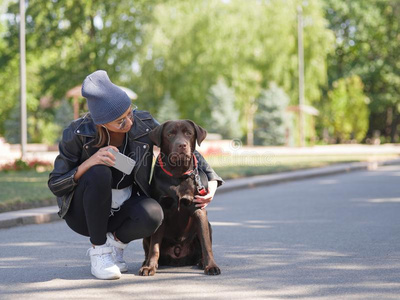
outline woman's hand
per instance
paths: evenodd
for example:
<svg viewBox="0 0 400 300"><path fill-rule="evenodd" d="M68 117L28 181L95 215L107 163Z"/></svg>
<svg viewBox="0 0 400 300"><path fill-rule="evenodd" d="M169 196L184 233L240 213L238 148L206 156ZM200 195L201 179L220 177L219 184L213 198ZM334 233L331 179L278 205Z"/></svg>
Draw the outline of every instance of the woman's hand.
<svg viewBox="0 0 400 300"><path fill-rule="evenodd" d="M107 150L111 148L117 152L119 152L118 148L114 146L107 146L102 148L101 148L87 160L88 162L89 167L96 165L100 165L113 166L115 163L115 156Z"/></svg>
<svg viewBox="0 0 400 300"><path fill-rule="evenodd" d="M208 182L208 194L204 195L205 196L196 195L194 201L192 202L198 203L194 206L202 208L203 209L211 202L214 196L218 186L218 182L215 180Z"/></svg>
<svg viewBox="0 0 400 300"><path fill-rule="evenodd" d="M119 151L116 147L112 146L107 146L102 148L101 148L94 154L80 165L77 170L77 171L74 176L75 183L76 182L77 182L85 172L95 165L100 165L113 166L115 163L115 158L113 154L107 151L109 148L113 148L115 151L119 152Z"/></svg>

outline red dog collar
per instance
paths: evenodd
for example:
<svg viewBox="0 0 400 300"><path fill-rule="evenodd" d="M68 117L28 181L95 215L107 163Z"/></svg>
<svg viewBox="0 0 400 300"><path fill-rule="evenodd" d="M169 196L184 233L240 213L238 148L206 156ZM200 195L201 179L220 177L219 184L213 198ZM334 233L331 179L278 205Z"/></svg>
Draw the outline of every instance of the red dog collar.
<svg viewBox="0 0 400 300"><path fill-rule="evenodd" d="M198 170L198 164L197 159L193 153L194 168L193 170L189 170L184 173L183 175L192 176L194 173L194 179L196 186L197 191L199 195L204 196L208 193L201 181ZM164 164L161 158L161 154L159 154L158 158L158 162L162 170L168 175L172 177L173 175L172 173L165 169Z"/></svg>
<svg viewBox="0 0 400 300"><path fill-rule="evenodd" d="M168 175L172 177L173 175L172 173L165 169L164 164L162 161L161 156L161 154L159 154L158 158L158 162L162 170ZM190 176L197 168L197 160L194 154L193 153L194 166L194 170L190 170L186 171L183 175L188 175Z"/></svg>

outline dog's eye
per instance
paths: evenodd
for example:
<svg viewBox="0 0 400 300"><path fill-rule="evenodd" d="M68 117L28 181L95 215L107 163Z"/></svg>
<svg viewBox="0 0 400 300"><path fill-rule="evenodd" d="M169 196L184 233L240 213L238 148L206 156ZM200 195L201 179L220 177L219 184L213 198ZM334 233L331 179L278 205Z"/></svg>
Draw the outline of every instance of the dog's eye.
<svg viewBox="0 0 400 300"><path fill-rule="evenodd" d="M187 131L185 134L189 136L193 135L192 134L192 133Z"/></svg>
<svg viewBox="0 0 400 300"><path fill-rule="evenodd" d="M175 134L171 133L168 133L167 136L169 137L171 137Z"/></svg>

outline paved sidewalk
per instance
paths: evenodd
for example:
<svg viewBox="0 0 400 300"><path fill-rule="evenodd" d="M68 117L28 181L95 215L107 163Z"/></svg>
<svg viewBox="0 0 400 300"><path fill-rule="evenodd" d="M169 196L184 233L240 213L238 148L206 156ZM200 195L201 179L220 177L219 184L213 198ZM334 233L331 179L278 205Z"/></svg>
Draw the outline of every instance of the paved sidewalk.
<svg viewBox="0 0 400 300"><path fill-rule="evenodd" d="M339 164L326 167L308 169L289 172L284 172L275 174L256 176L225 181L227 182L219 188L217 193L220 194L243 189L276 184L280 183L336 174L362 170L373 170L383 165L395 165L400 164L400 159L395 159L395 160L372 162L362 162L343 164ZM24 210L2 213L0 213L0 228L8 228L21 225L34 224L40 224L60 220L57 214L58 210L57 206L46 207Z"/></svg>

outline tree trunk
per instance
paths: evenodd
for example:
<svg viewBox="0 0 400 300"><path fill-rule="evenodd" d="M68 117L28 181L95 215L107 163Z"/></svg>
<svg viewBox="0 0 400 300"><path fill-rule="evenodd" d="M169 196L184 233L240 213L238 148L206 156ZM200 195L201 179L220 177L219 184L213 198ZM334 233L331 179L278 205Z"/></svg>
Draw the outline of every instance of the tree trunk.
<svg viewBox="0 0 400 300"><path fill-rule="evenodd" d="M393 117L393 109L392 107L388 107L387 110L386 120L385 137L387 137L391 136L392 129Z"/></svg>
<svg viewBox="0 0 400 300"><path fill-rule="evenodd" d="M254 116L257 109L257 105L254 103L254 99L249 105L247 111L247 145L250 146L254 146Z"/></svg>
<svg viewBox="0 0 400 300"><path fill-rule="evenodd" d="M254 144L254 120L253 122L254 116L250 113L248 113L247 122L247 145L249 146L253 146Z"/></svg>
<svg viewBox="0 0 400 300"><path fill-rule="evenodd" d="M400 121L400 116L397 112L397 109L394 109L393 120L391 126L390 139L391 137L391 143L395 143L398 139L398 132L397 128Z"/></svg>

